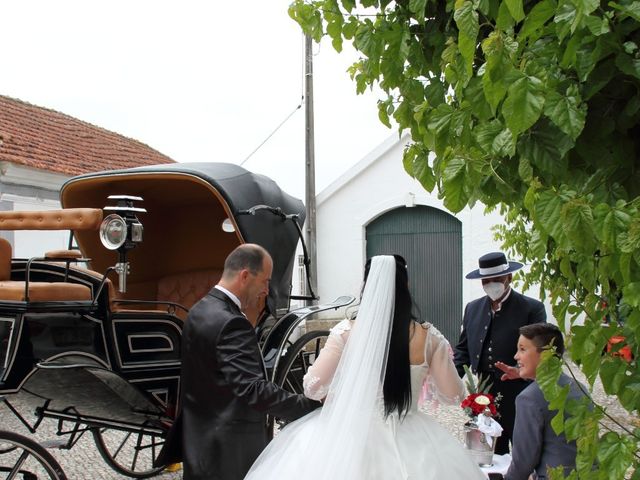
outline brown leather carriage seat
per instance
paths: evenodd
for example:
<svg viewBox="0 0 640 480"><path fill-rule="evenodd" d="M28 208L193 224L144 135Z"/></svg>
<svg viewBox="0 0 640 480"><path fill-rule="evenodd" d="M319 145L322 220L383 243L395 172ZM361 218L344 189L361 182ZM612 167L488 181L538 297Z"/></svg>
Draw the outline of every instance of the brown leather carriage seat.
<svg viewBox="0 0 640 480"><path fill-rule="evenodd" d="M198 301L204 297L209 291L219 280L223 270L213 269L209 269L169 275L159 279L157 293L157 300L171 302L179 304L183 306L188 310ZM176 315L184 320L188 314L181 309L177 309Z"/></svg>
<svg viewBox="0 0 640 480"><path fill-rule="evenodd" d="M67 301L92 301L91 289L88 286L65 282L39 282L30 281L27 293L25 281L17 281L11 280L11 266L12 252L11 245L6 239L0 238L0 300L17 301L23 302L27 300L27 294L30 302Z"/></svg>
<svg viewBox="0 0 640 480"><path fill-rule="evenodd" d="M12 252L11 245L6 239L0 238L0 299L11 301L26 301L28 296L29 302L67 301L92 301L92 291L88 286L67 282L38 282L29 281L28 293L26 289L26 282L11 280L11 268ZM98 229L102 219L102 210L86 208L67 209L46 211L9 211L1 212L0 219L0 230L94 230ZM62 250L45 255L45 260L58 261L73 260L80 257L79 252Z"/></svg>

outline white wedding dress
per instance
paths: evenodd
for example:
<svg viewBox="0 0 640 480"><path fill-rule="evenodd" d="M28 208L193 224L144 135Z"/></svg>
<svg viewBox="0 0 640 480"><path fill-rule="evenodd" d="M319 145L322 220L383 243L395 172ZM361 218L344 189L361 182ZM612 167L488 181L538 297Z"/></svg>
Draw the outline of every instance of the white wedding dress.
<svg viewBox="0 0 640 480"><path fill-rule="evenodd" d="M349 449L340 446L348 443L350 432L340 427L340 423L327 428L320 409L286 426L267 447L253 465L245 480L294 479L371 480L485 480L485 476L461 444L432 418L419 410L419 400L425 384L440 403L459 404L465 393L464 388L451 359L449 342L431 325L423 325L427 329L424 354L425 361L419 365L411 365L411 382L412 404L406 416L401 420L396 412L385 419L383 413L383 400L379 394L377 412L367 421L371 426L363 437L362 454L354 461ZM352 321L344 320L333 328L322 352L305 377L305 396L322 400L327 394L352 326ZM350 398L349 403L357 405L359 398ZM351 462L359 462L355 467Z"/></svg>

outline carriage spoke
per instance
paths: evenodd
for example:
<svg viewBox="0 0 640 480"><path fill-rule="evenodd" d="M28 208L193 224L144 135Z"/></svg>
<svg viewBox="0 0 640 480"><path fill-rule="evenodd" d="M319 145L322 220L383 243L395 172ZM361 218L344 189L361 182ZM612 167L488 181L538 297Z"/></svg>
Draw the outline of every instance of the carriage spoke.
<svg viewBox="0 0 640 480"><path fill-rule="evenodd" d="M7 480L13 480L20 472L21 474L20 469L28 457L30 452L24 451L20 456L7 478Z"/></svg>
<svg viewBox="0 0 640 480"><path fill-rule="evenodd" d="M123 440L119 446L115 451L113 455L114 460L118 455L122 449L126 444L131 434L129 431L125 436Z"/></svg>
<svg viewBox="0 0 640 480"><path fill-rule="evenodd" d="M139 435L134 450L133 458L132 459L131 470L135 472L139 453L141 448L142 436L143 435Z"/></svg>

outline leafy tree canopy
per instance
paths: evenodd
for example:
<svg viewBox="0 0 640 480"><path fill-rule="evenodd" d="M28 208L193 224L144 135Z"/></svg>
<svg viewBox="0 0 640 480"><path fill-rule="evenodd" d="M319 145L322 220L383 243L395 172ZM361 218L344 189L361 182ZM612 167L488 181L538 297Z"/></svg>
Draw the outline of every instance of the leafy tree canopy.
<svg viewBox="0 0 640 480"><path fill-rule="evenodd" d="M640 406L640 374L638 367L640 328L640 127L640 1L552 0L295 0L288 13L316 41L327 35L338 52L346 41L352 43L362 56L349 70L359 93L377 84L387 97L379 102L379 119L389 127L393 118L401 131L408 130L414 142L404 151L404 168L430 192L436 190L452 213L478 202L501 211L506 221L496 231L506 250L532 265L524 284L538 283L551 299L554 317L568 334L569 353L592 385L599 376L607 393L616 396L627 410L636 414ZM553 407L559 410L553 426L580 444L577 471L571 478L624 478L624 471L640 480L637 425L622 425L619 430L606 432L599 423L605 412L582 405L564 405L562 391L554 386L561 367L550 358L538 378ZM634 356L631 362L616 354L625 343ZM603 355L613 334L626 338ZM605 315L612 320L607 328L601 325Z"/></svg>

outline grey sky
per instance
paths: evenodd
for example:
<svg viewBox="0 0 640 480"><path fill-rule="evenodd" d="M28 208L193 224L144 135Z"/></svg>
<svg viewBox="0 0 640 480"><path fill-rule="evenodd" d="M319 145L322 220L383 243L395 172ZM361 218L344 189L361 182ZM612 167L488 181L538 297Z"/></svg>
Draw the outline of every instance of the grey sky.
<svg viewBox="0 0 640 480"><path fill-rule="evenodd" d="M51 108L143 142L179 161L205 161L242 162L300 102L303 89L303 37L298 27L287 15L288 0L203 1L185 0L179 2L138 0L82 1L22 0L3 3L0 42L3 47L0 93L42 106ZM314 48L315 133L318 192L393 133L378 122L374 95L356 96L355 87L345 70L356 57L353 53L337 55L328 42ZM302 108L243 166L274 178L286 191L304 198L304 112Z"/></svg>

